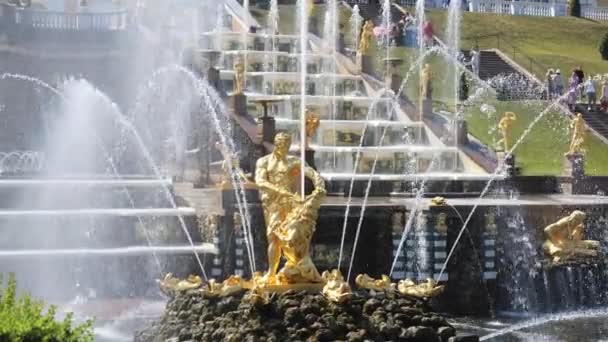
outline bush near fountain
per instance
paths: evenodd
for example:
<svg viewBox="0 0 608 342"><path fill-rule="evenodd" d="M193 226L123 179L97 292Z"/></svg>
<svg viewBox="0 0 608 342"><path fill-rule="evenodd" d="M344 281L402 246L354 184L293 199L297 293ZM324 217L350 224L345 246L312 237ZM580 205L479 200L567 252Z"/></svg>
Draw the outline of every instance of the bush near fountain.
<svg viewBox="0 0 608 342"><path fill-rule="evenodd" d="M17 284L14 275L10 274L8 279L6 287L0 286L0 341L79 341L84 342L93 340L92 321L88 321L84 324L80 325L74 325L73 318L73 314L68 314L63 321L59 321L55 320L56 307L51 305L45 313L44 311L44 302L39 300L34 299L28 294L17 296Z"/></svg>
<svg viewBox="0 0 608 342"><path fill-rule="evenodd" d="M431 312L427 302L417 299L404 297L396 293L367 291L356 292L352 299L342 304L332 303L319 293L296 292L292 290L279 294L273 294L267 304L253 305L243 294L222 298L207 298L198 290L180 291L169 300L162 318L150 327L136 334L135 342L172 340L179 341L330 341L338 340L359 341L448 341L450 337L455 335L455 330L443 317Z"/></svg>

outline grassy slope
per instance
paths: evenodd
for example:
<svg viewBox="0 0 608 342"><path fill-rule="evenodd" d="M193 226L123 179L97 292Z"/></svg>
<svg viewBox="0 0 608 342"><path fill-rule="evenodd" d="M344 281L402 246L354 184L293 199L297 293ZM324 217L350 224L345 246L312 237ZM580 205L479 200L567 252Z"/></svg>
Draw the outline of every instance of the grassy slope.
<svg viewBox="0 0 608 342"><path fill-rule="evenodd" d="M608 73L608 61L602 61L598 49L600 39L608 30L608 22L596 22L591 20L568 17L553 18L470 13L465 11L462 18L461 47L469 49L478 43L480 48L499 48L508 54L524 67L530 68L530 61L519 53L513 53L512 47L516 48L539 64L533 66L531 71L541 78L549 67L562 69L562 74L569 74L573 67L581 65L585 72L598 73ZM434 25L440 38L447 22L447 11L432 10L427 13ZM496 37L479 38L477 40L471 37L495 35L500 34L500 43Z"/></svg>

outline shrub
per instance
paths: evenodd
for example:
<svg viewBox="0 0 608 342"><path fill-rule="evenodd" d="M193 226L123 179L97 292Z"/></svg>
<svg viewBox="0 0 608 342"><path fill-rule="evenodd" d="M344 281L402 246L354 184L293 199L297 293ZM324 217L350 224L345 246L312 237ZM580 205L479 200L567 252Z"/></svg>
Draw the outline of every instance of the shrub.
<svg viewBox="0 0 608 342"><path fill-rule="evenodd" d="M601 55L603 60L608 60L608 32L606 32L606 33L602 38L600 42L599 49Z"/></svg>
<svg viewBox="0 0 608 342"><path fill-rule="evenodd" d="M68 314L63 321L55 321L56 307L51 305L46 312L43 312L45 305L43 301L34 299L28 294L17 296L17 285L14 275L10 275L5 288L3 286L2 278L0 274L0 341L9 341L13 342L22 341L77 342L76 341L93 341L92 321L88 321L81 325L73 326L73 314Z"/></svg>
<svg viewBox="0 0 608 342"><path fill-rule="evenodd" d="M581 15L581 7L580 0L569 0L569 15L575 17L580 17Z"/></svg>

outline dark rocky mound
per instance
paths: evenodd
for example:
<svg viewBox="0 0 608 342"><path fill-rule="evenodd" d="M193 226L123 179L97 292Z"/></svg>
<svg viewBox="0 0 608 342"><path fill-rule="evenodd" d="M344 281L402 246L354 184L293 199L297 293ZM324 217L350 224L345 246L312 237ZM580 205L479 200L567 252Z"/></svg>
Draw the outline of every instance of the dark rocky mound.
<svg viewBox="0 0 608 342"><path fill-rule="evenodd" d="M274 295L267 305L255 306L243 299L243 294L225 298L205 298L196 291L181 292L169 300L163 317L150 327L136 334L135 342L176 341L333 341L337 340L354 341L418 341L447 342L450 337L455 335L455 329L442 317L429 311L424 302L408 298L404 298L397 294L374 293L360 292L346 304L334 304L325 299L322 295L291 291Z"/></svg>

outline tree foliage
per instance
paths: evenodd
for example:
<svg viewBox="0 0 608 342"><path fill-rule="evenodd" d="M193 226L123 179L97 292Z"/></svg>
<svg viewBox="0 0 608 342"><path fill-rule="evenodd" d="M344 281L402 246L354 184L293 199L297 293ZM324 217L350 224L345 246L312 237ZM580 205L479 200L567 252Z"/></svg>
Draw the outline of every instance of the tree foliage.
<svg viewBox="0 0 608 342"><path fill-rule="evenodd" d="M5 287L0 274L0 341L21 342L35 341L56 342L78 342L83 341L88 342L93 340L92 321L88 321L81 325L74 326L73 314L69 313L62 321L55 321L56 307L51 305L45 313L45 303L40 300L33 299L29 294L17 295L17 286L15 278L11 273Z"/></svg>
<svg viewBox="0 0 608 342"><path fill-rule="evenodd" d="M599 46L599 51L601 55L603 60L608 60L608 33L607 31L601 39Z"/></svg>
<svg viewBox="0 0 608 342"><path fill-rule="evenodd" d="M580 0L569 0L569 15L575 17L580 17L581 15L581 5Z"/></svg>

